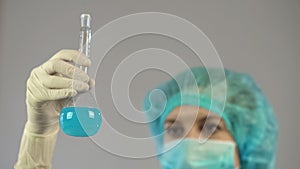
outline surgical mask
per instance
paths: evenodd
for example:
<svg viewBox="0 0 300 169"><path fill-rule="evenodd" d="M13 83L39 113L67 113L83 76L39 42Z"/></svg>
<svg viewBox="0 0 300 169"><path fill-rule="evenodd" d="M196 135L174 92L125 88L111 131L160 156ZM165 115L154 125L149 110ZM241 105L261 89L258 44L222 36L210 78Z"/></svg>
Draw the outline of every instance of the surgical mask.
<svg viewBox="0 0 300 169"><path fill-rule="evenodd" d="M179 141L179 140L168 143L164 145L163 151L164 153L160 155L160 161L163 169L234 169L234 160L235 144L234 142L226 141L208 140L203 143L196 139L184 139Z"/></svg>

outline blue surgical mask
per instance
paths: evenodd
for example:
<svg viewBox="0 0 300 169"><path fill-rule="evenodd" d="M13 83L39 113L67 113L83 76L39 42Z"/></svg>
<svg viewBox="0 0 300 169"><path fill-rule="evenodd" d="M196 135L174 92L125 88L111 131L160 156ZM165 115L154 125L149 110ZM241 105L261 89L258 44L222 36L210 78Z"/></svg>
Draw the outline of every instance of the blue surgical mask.
<svg viewBox="0 0 300 169"><path fill-rule="evenodd" d="M180 141L179 140L168 143L164 145L163 154L161 154L159 158L163 169L234 169L234 161L235 143L228 141L208 140L202 144L199 140L193 139L184 139Z"/></svg>

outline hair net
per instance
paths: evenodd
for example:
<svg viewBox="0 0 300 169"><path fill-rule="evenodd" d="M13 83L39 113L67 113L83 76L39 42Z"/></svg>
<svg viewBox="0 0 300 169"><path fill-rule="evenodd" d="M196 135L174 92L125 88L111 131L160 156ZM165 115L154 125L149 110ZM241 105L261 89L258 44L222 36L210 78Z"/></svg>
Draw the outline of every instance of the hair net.
<svg viewBox="0 0 300 169"><path fill-rule="evenodd" d="M155 116L158 117L149 123L151 133L155 139L158 151L160 150L163 144L163 137L164 127L163 122L171 111L177 106L184 105L192 105L201 107L221 115L225 122L228 129L234 138L238 146L241 165L241 169L270 169L275 168L276 151L277 143L277 123L273 111L262 92L249 75L239 73L225 69L213 68L206 69L203 67L195 67L180 74L174 78L150 91L146 96L144 100L144 110L148 118ZM219 105L211 107L212 103L211 76L212 74L216 83L225 83L227 87L219 89L217 95L225 95L225 104L224 109L219 109ZM218 98L214 97L213 101L218 105ZM196 91L193 82L195 82L197 90ZM222 72L223 74L225 78L222 78Z"/></svg>

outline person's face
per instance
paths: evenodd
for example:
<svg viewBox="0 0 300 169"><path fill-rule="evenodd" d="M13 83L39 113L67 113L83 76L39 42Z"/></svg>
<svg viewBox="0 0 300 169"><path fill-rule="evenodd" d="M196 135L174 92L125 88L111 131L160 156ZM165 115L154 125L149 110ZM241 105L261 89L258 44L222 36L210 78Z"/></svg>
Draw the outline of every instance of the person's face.
<svg viewBox="0 0 300 169"><path fill-rule="evenodd" d="M164 135L164 141L165 143L179 139L184 138L191 138L195 139L204 138L212 139L216 140L229 141L235 142L232 136L228 130L225 123L221 117L213 113L209 114L208 110L195 106L183 105L173 109L171 113L167 117L164 123L165 134ZM235 155L235 166L240 166L240 162L238 153L238 149L236 146Z"/></svg>

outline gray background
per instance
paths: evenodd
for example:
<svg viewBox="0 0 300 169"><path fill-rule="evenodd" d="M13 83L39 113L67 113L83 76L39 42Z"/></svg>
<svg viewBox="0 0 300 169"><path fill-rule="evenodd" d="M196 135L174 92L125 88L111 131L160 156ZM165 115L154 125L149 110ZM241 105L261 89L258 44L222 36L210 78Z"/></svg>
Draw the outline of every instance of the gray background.
<svg viewBox="0 0 300 169"><path fill-rule="evenodd" d="M16 160L21 136L26 117L25 93L26 81L32 68L37 66L46 60L61 48L78 48L78 18L81 12L90 12L93 17L93 29L97 29L112 20L125 15L138 12L153 11L171 13L187 19L200 28L212 41L219 53L225 67L242 72L246 72L252 75L256 80L273 106L279 122L279 142L277 162L277 168L295 169L300 167L299 149L300 134L298 124L300 117L298 106L300 98L300 77L299 58L300 48L300 0L294 0L263 0L241 1L236 0L222 1L215 0L205 1L170 1L150 0L146 1L134 0L106 1L89 1L85 0L71 1L54 0L50 1L26 0L1 0L0 5L0 80L0 168L11 168ZM115 156L96 147L89 139L68 137L60 132L55 150L52 168L160 168L155 158L139 160L128 159ZM166 38L154 36L150 37L138 37L130 39L119 45L107 57L107 69L101 72L106 78L123 57L133 51L145 47L159 47L172 50L184 59L191 66L201 64L193 60L192 54L179 43ZM111 121L119 131L129 135L131 131L142 134L147 133L145 125L135 132L133 127L124 127L122 120ZM135 95L131 91L134 102L138 105L142 96L139 92ZM151 82L155 84L165 77L152 78ZM139 82L133 83L132 88L140 86ZM142 76L135 78L141 82ZM149 82L144 79L145 87ZM155 75L156 72L152 72L151 76ZM107 102L111 99L107 97Z"/></svg>

